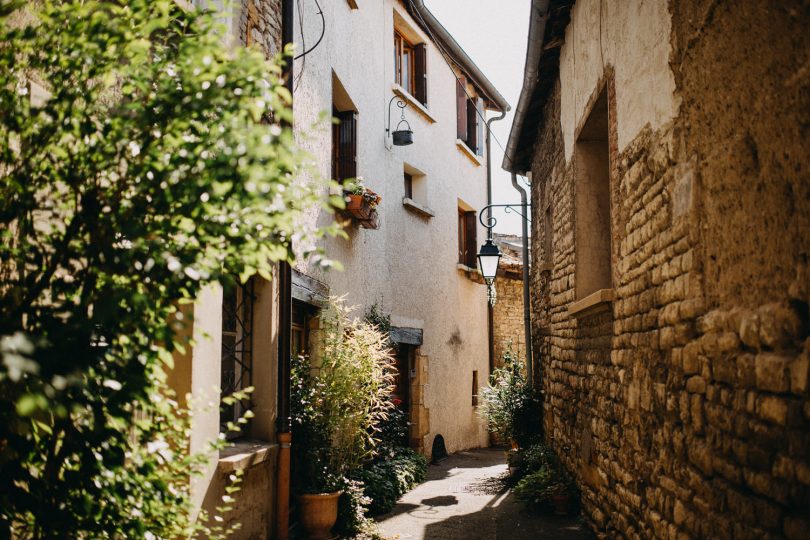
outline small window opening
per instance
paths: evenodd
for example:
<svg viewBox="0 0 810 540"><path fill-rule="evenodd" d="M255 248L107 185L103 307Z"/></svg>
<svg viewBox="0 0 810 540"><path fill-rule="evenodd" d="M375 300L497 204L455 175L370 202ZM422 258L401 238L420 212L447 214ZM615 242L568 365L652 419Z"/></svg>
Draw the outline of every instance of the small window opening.
<svg viewBox="0 0 810 540"><path fill-rule="evenodd" d="M610 177L609 169L608 116L607 97L606 90L603 89L579 135L574 150L576 214L576 258L575 289L577 298L582 298L601 289L612 288L611 255Z"/></svg>
<svg viewBox="0 0 810 540"><path fill-rule="evenodd" d="M478 393L479 389L478 378L478 371L473 369L472 376L472 406L477 408L478 404L478 400L479 396Z"/></svg>

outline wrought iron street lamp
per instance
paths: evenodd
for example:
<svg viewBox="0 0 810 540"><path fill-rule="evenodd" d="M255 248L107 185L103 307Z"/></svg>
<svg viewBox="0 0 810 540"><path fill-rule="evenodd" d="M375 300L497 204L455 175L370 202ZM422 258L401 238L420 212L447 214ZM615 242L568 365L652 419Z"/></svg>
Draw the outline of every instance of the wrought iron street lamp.
<svg viewBox="0 0 810 540"><path fill-rule="evenodd" d="M506 213L514 212L523 218L522 252L523 276L523 300L527 379L532 385L531 326L529 299L529 268L527 224L529 220L528 210L531 206L526 200L524 191L521 204L491 204L484 207L479 214L479 221L487 230L487 241L482 245L478 255L479 267L487 285L487 296L490 306L494 306L496 299L496 291L494 285L494 281L497 275L498 264L502 255L498 247L493 241L492 229L497 225L497 219L492 216L491 209L495 207L504 207ZM512 183L516 183L514 174ZM485 221L484 215L485 211L487 216Z"/></svg>
<svg viewBox="0 0 810 540"><path fill-rule="evenodd" d="M479 268L483 277L488 283L492 281L496 278L499 261L502 255L497 245L492 240L492 238L488 238L486 242L481 247L477 256L478 258Z"/></svg>

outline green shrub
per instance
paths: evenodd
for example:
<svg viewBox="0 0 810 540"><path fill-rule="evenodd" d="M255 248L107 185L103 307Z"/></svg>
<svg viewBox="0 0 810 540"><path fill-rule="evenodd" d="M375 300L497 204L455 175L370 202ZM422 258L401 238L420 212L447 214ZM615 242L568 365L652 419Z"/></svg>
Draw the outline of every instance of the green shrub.
<svg viewBox="0 0 810 540"><path fill-rule="evenodd" d="M527 446L539 438L540 432L540 422L541 406L526 379L521 361L509 348L503 355L504 366L493 371L488 385L482 388L480 414L487 422L489 430L500 438L513 441L521 447Z"/></svg>
<svg viewBox="0 0 810 540"><path fill-rule="evenodd" d="M299 151L292 130L279 122L292 120L289 94L281 78L281 68L256 49L232 46L224 41L226 16L199 9L186 10L173 0L0 1L0 314L0 538L189 538L200 528L189 480L207 470L207 456L188 456L189 416L171 397L165 381L175 353L186 353L188 316L181 305L191 303L208 285L258 274L269 279L278 261L292 261L292 238L307 246L322 232L301 228L302 216L326 204L324 184L295 180L311 158ZM30 81L35 80L50 93L32 100ZM313 263L328 264L320 255Z"/></svg>
<svg viewBox="0 0 810 540"><path fill-rule="evenodd" d="M575 483L551 448L543 443L537 443L516 453L513 459L513 464L518 467L519 474L523 475L514 488L514 492L517 498L530 505L536 506L550 502L555 495L564 494L576 496L577 488Z"/></svg>
<svg viewBox="0 0 810 540"><path fill-rule="evenodd" d="M552 449L542 442L537 442L528 447L522 448L510 456L510 466L516 469L516 476L521 477L546 467L553 467L557 459Z"/></svg>
<svg viewBox="0 0 810 540"><path fill-rule="evenodd" d="M354 476L363 483L365 495L371 500L368 510L369 514L374 515L384 514L391 511L400 497L418 484L424 481L427 470L427 460L410 448L398 448L367 467L357 471Z"/></svg>

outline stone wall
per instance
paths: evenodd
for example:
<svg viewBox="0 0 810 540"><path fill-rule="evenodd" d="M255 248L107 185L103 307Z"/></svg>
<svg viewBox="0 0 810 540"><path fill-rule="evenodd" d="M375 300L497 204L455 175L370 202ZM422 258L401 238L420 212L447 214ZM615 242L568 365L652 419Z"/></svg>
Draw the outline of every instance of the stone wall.
<svg viewBox="0 0 810 540"><path fill-rule="evenodd" d="M511 348L512 353L521 358L524 354L525 348L524 344L525 340L523 321L523 285L522 278L507 275L503 276L499 275L495 282L497 294L497 300L493 310L493 332L494 360L497 366L501 364L504 353ZM484 384L486 380L482 378L480 383Z"/></svg>
<svg viewBox="0 0 810 540"><path fill-rule="evenodd" d="M675 118L655 128L644 127L619 149L617 142L616 94L632 91L616 85L612 66L607 64L582 117L605 84L609 108L612 264L614 300L572 315L576 272L575 159L565 159L559 83L545 105L533 166L533 207L552 210L551 231L537 211L533 225L533 339L542 358L545 428L548 437L581 486L584 512L603 538L810 538L810 425L807 255L810 251L810 193L807 152L803 148L809 118L807 7L799 2L732 4L697 0L670 3L672 52L666 69L673 69L680 109ZM550 234L553 246L549 268L543 246L544 234Z"/></svg>

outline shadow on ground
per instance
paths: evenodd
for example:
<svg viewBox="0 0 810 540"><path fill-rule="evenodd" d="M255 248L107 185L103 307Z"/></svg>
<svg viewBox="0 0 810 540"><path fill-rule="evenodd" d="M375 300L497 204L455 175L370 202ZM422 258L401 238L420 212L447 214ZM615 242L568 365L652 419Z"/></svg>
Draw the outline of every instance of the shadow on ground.
<svg viewBox="0 0 810 540"><path fill-rule="evenodd" d="M481 449L456 454L429 468L427 481L404 496L391 513L377 518L382 534L388 539L453 540L471 539L494 540L592 540L594 536L579 517L559 516L530 513L512 494L507 483L507 471L503 451L499 449Z"/></svg>

